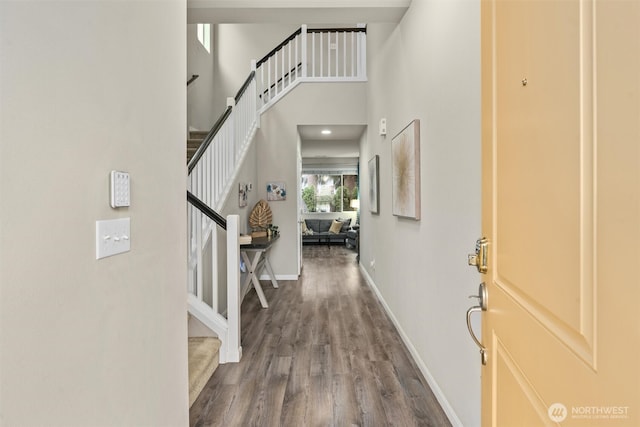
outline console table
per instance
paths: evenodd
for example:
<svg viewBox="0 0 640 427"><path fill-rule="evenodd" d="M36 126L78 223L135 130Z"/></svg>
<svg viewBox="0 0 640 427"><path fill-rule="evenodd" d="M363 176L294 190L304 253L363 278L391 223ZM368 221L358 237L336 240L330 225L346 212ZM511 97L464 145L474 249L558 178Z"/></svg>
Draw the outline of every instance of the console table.
<svg viewBox="0 0 640 427"><path fill-rule="evenodd" d="M269 252L274 242L278 240L279 234L271 237L265 237L253 238L250 244L240 246L241 255L247 269L247 273L242 289L246 289L250 282L252 282L263 308L268 308L268 304L259 280L259 274L264 266L269 275L274 288L278 288L278 283L269 260ZM254 257L251 260L250 256Z"/></svg>

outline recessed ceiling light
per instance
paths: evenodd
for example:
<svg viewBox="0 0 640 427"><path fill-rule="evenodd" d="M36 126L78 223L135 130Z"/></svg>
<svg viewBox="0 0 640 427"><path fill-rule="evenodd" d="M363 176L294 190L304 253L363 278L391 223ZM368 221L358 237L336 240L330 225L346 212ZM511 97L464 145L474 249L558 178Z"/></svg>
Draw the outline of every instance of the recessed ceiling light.
<svg viewBox="0 0 640 427"><path fill-rule="evenodd" d="M324 135L329 135L333 132L332 131L328 129L325 129L320 132Z"/></svg>

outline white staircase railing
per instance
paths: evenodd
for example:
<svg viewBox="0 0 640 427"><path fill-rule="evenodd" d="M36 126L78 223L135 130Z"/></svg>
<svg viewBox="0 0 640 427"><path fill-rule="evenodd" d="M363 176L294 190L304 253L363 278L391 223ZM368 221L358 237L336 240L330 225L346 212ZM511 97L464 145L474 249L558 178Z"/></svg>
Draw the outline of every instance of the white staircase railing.
<svg viewBox="0 0 640 427"><path fill-rule="evenodd" d="M237 362L241 358L240 323L239 220L237 215L228 216L226 220L215 213L222 209L258 127L260 115L301 82L341 82L366 81L366 28L309 29L304 25L259 61L251 61L253 70L236 96L227 100L227 109L213 127L188 165L188 225L189 235L188 272L188 301L189 313L218 335L221 341L220 363ZM219 286L219 276L225 277L226 286ZM225 241L226 250L219 248L219 242ZM226 228L217 226L226 222Z"/></svg>
<svg viewBox="0 0 640 427"><path fill-rule="evenodd" d="M255 64L258 94L258 105L262 112L301 82L329 82L366 81L366 28L309 29L305 24Z"/></svg>
<svg viewBox="0 0 640 427"><path fill-rule="evenodd" d="M238 362L241 356L240 335L240 307L239 238L238 215L232 215L226 218L226 252L218 248L219 236L225 233L213 218L222 207L257 128L257 113L255 79L253 71L236 96L228 101L228 108L215 125L193 157L188 166L188 192L190 203L188 207L188 234L189 238L188 267L188 312L218 335L221 341L220 363ZM226 280L226 289L221 293L218 278L221 274ZM226 266L218 263L226 257Z"/></svg>
<svg viewBox="0 0 640 427"><path fill-rule="evenodd" d="M242 354L240 339L240 275L238 266L240 261L239 246L239 215L230 215L225 220L217 215L201 201L188 192L188 224L190 232L190 264L189 275L188 312L219 336L221 343L219 354L219 363L238 362ZM210 253L215 254L214 236L219 228L226 229L226 277L226 318L219 313L220 309L217 302L217 280L209 280L210 288L204 288L204 248L202 230L203 218L217 225L212 233L208 233L213 247ZM216 266L218 257L212 257L212 266ZM193 264L192 259L198 261Z"/></svg>
<svg viewBox="0 0 640 427"><path fill-rule="evenodd" d="M227 108L207 136L189 163L188 168L188 187L189 191L216 211L221 210L239 169L238 166L242 161L257 129L257 114L255 73L252 72L234 99L229 97Z"/></svg>

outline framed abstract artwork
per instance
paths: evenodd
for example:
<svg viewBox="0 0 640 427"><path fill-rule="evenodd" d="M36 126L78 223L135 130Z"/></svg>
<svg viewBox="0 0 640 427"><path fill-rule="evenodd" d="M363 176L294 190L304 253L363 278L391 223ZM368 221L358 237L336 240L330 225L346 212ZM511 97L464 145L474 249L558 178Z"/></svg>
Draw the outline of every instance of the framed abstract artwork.
<svg viewBox="0 0 640 427"><path fill-rule="evenodd" d="M270 182L266 184L267 194L267 201L282 201L286 200L286 191L284 182Z"/></svg>
<svg viewBox="0 0 640 427"><path fill-rule="evenodd" d="M368 163L369 181L369 209L371 213L379 214L379 156L375 155Z"/></svg>
<svg viewBox="0 0 640 427"><path fill-rule="evenodd" d="M416 118L392 139L392 214L398 216L416 220L420 220L421 209L420 190L420 122Z"/></svg>

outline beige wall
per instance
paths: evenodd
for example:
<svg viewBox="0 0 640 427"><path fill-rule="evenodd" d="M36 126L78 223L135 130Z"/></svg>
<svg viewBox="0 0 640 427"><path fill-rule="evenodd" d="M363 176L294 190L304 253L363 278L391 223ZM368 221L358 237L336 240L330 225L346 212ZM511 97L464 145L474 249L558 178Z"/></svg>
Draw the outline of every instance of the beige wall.
<svg viewBox="0 0 640 427"><path fill-rule="evenodd" d="M185 278L186 274L185 144L186 114L186 6L184 0L160 2L0 2L0 426L179 426L188 424ZM95 261L95 220L131 217L131 252ZM109 207L108 173L115 169L131 173L131 207L115 210Z"/></svg>
<svg viewBox="0 0 640 427"><path fill-rule="evenodd" d="M359 140L305 140L301 142L302 158L313 157L320 157L328 163L333 162L332 158L341 157L348 157L355 158L359 157Z"/></svg>
<svg viewBox="0 0 640 427"><path fill-rule="evenodd" d="M189 80L194 74L200 76L187 87L187 116L189 129L204 130L210 130L218 117L214 117L213 107L214 103L213 98L213 84L214 80L213 67L214 61L213 42L211 52L208 52L198 39L197 34L197 24L187 25L187 76ZM211 36L213 33L213 24L211 30Z"/></svg>
<svg viewBox="0 0 640 427"><path fill-rule="evenodd" d="M480 230L480 89L479 2L462 0L415 0L398 27L372 24L368 29L368 135L361 145L361 183L363 196L368 194L368 161L376 154L380 156L380 215L371 215L366 196L361 201L361 227L360 242L361 262L389 308L413 350L417 360L455 425L477 426L480 422L480 362L478 352L466 330L465 312L474 302L467 296L478 292L479 274L466 265L466 254L472 251ZM398 218L391 213L391 139L415 118L421 121L421 201L422 219L418 221ZM387 118L387 137L378 136L378 121Z"/></svg>

